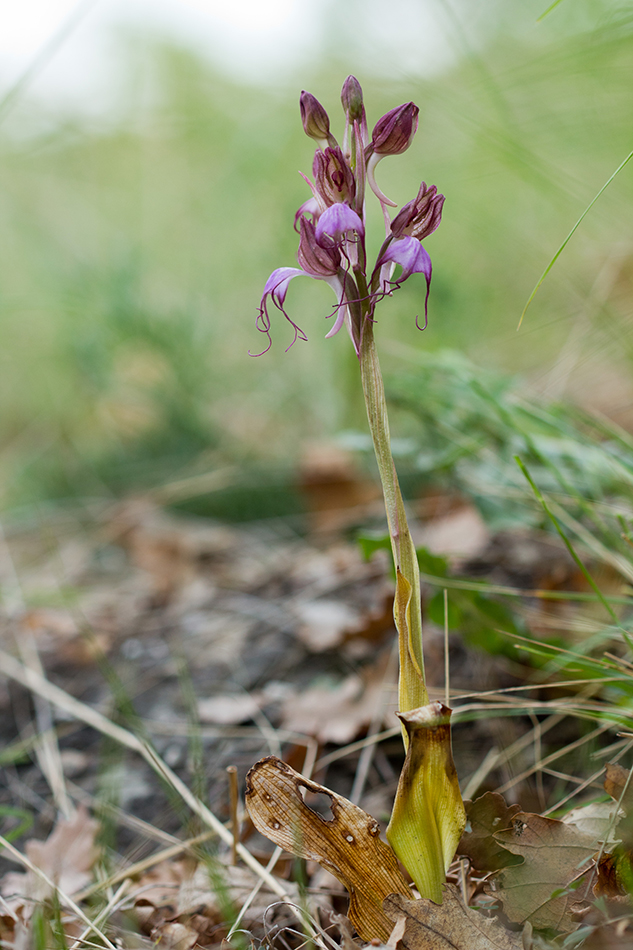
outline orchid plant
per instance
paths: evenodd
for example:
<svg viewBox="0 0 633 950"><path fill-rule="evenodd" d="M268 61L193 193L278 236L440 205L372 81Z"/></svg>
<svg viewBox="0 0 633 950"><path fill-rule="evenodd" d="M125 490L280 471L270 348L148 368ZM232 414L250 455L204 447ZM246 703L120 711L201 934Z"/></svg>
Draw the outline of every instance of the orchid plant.
<svg viewBox="0 0 633 950"><path fill-rule="evenodd" d="M313 95L303 91L299 100L304 131L317 145L313 163L313 180L303 175L312 195L295 214L295 229L299 232L298 267L279 267L267 279L256 323L257 329L268 338L264 353L272 346L270 305L280 311L294 330L290 346L307 335L284 309L289 283L302 275L328 283L338 299L330 316L335 321L326 336L330 338L346 327L358 358L368 418L383 490L396 576L394 616L399 638L399 710L407 753L387 834L391 846L413 878L422 896L441 902L442 884L465 825L465 814L451 752L450 735L450 710L440 703L429 703L424 673L419 567L391 451L386 399L374 338L376 306L416 273L425 278L424 325L418 329L425 329L432 270L430 257L421 242L439 227L445 198L434 185L421 184L418 194L391 219L390 210L398 206L381 191L375 180L376 167L384 157L400 155L408 149L418 128L418 106L409 101L380 117L369 137L361 85L352 75L343 84L341 99L346 119L342 146L331 133L328 113ZM368 188L376 196L382 208L386 233L373 267L369 268L366 250L365 203Z"/></svg>

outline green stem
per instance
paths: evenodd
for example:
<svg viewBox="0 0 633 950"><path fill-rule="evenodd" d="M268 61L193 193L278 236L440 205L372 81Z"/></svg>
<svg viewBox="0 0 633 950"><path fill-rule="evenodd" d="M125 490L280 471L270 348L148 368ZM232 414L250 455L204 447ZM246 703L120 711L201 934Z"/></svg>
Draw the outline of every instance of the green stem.
<svg viewBox="0 0 633 950"><path fill-rule="evenodd" d="M371 433L383 491L397 581L396 596L394 602L394 615L399 637L400 665L399 688L399 708L402 713L429 703L424 677L423 643L419 569L415 547L409 529L405 509L391 452L389 426L384 388L373 332L373 323L365 316L362 329L359 357L363 390Z"/></svg>

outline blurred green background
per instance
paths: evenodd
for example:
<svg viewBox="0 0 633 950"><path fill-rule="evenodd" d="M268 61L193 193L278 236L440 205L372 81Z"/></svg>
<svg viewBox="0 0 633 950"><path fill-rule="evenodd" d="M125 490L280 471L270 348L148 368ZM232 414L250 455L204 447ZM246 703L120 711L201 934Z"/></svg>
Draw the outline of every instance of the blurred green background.
<svg viewBox="0 0 633 950"><path fill-rule="evenodd" d="M585 207L633 146L633 11L628 3L564 1L539 23L543 3L478 4L477 27L447 6L456 56L453 65L426 79L399 67L396 43L391 71L371 62L355 39L354 18L362 15L362 4L324 5L331 27L321 61L267 86L235 81L202 55L162 36L128 32L118 35L119 107L104 118L68 113L24 94L0 127L0 283L1 355L0 484L5 508L66 497L115 495L162 485L237 463L243 469L292 465L304 441L364 427L356 361L345 334L325 341L333 299L328 287L308 280L292 284L287 307L310 338L285 352L292 336L281 315L273 324L273 348L258 360L247 355L263 348L254 323L264 283L274 267L295 264L294 211L309 193L297 170L311 171L312 149L299 121L298 92L307 87L327 106L335 134L342 134L339 88L349 71L357 74L364 88L370 127L382 113L410 98L421 106L419 133L408 153L381 163L377 176L383 190L401 205L415 195L422 178L447 195L442 226L427 243L434 267L427 331L420 335L414 321L423 306L423 282L412 279L380 309L377 337L387 378L412 369L418 352L457 348L483 369L519 375L525 390L554 399L571 398L632 428L633 163L624 169L588 215L538 294L518 334L518 318L537 278ZM380 244L380 214L375 206L373 247Z"/></svg>

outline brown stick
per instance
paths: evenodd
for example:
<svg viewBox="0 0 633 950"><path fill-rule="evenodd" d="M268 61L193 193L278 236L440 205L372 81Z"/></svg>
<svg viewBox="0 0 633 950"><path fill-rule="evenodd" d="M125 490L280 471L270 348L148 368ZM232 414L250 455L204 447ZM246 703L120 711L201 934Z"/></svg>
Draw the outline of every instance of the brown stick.
<svg viewBox="0 0 633 950"><path fill-rule="evenodd" d="M239 839L238 806L238 789L237 768L233 765L225 767L229 780L230 811L231 821L231 827L233 835L232 852L232 864L236 866L238 857L237 850Z"/></svg>

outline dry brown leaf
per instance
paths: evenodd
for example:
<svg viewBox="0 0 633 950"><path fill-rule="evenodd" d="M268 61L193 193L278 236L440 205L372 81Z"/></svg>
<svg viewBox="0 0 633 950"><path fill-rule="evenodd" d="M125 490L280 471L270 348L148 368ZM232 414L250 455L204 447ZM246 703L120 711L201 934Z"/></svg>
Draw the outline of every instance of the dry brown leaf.
<svg viewBox="0 0 633 950"><path fill-rule="evenodd" d="M240 865L217 865L213 876L206 862L195 864L189 859L162 862L145 872L138 881L131 895L134 901L134 911L138 925L143 932L162 945L165 940L170 947L173 941L183 941L172 945L186 949L188 940L194 935L201 945L217 945L222 936L227 934L229 922L226 915L227 903L239 912L259 880L251 870ZM283 920L291 914L284 904L275 905L278 898L264 885L242 918L242 926L247 929L260 928L265 916L268 923ZM315 899L311 894L307 904L308 913L316 914L320 908L330 906L326 898ZM297 903L301 901L298 885L286 881L285 888L291 901Z"/></svg>
<svg viewBox="0 0 633 950"><path fill-rule="evenodd" d="M39 652L45 656L49 656L56 666L70 665L77 666L85 666L93 663L98 652L108 653L112 640L104 630L94 631L91 638L84 637L73 612L64 608L30 608L20 617L20 627L36 638Z"/></svg>
<svg viewBox="0 0 633 950"><path fill-rule="evenodd" d="M393 927L382 910L382 902L387 895L394 893L409 895L410 891L391 849L380 839L378 823L362 809L326 788L305 778L273 755L255 764L246 777L246 806L257 830L282 848L301 857L317 862L332 872L346 887L350 896L349 919L363 939L370 940L377 937L385 941ZM316 813L304 801L301 789L313 794L326 796L333 816L329 820Z"/></svg>
<svg viewBox="0 0 633 950"><path fill-rule="evenodd" d="M622 810L618 811L617 806L612 802L596 802L575 808L568 812L562 820L566 824L572 824L582 832L592 837L599 843L606 841L608 845L613 845L619 838L617 827L618 821L624 814Z"/></svg>
<svg viewBox="0 0 633 950"><path fill-rule="evenodd" d="M445 884L443 904L439 905L427 899L410 900L395 894L386 898L383 907L388 916L397 922L387 943L396 950L523 950L524 945L520 935L506 930L496 918L490 919L465 904L458 888L451 884Z"/></svg>
<svg viewBox="0 0 633 950"><path fill-rule="evenodd" d="M314 736L322 743L330 742L343 745L354 740L360 731L371 723L379 704L384 683L384 663L364 670L363 676L350 675L334 688L318 686L291 695L283 702L281 727L289 730Z"/></svg>
<svg viewBox="0 0 633 950"><path fill-rule="evenodd" d="M260 712L260 706L257 695L244 692L240 694L222 694L198 700L198 714L201 722L225 725L235 725L250 720Z"/></svg>
<svg viewBox="0 0 633 950"><path fill-rule="evenodd" d="M494 837L495 833L511 826L512 818L521 810L519 805L508 806L500 793L486 792L474 801L465 801L466 816L471 829L464 833L458 846L457 853L468 858L475 869L484 872L496 871L513 864L520 863L520 858L506 850Z"/></svg>
<svg viewBox="0 0 633 950"><path fill-rule="evenodd" d="M358 516L354 510L357 506L366 504L378 496L376 485L361 473L352 453L337 444L329 442L308 443L304 448L300 464L300 486L305 495L310 513L312 530L319 532L337 531Z"/></svg>
<svg viewBox="0 0 633 950"><path fill-rule="evenodd" d="M597 868L597 879L593 889L594 896L603 897L614 897L623 895L625 892L621 886L617 869L617 856L613 854L603 854L598 863Z"/></svg>
<svg viewBox="0 0 633 950"><path fill-rule="evenodd" d="M621 841L621 845L616 849L621 856L619 863L619 871L626 875L627 871L625 869L630 863L629 855L633 850L633 781L630 780L628 771L617 764L607 763L604 784L605 791L617 802L621 803L624 813L620 813L620 817L614 832L615 837Z"/></svg>
<svg viewBox="0 0 633 950"><path fill-rule="evenodd" d="M158 926L152 928L149 932L150 937L167 950L191 950L198 942L199 932L191 927L176 921L174 922L169 921L162 923Z"/></svg>
<svg viewBox="0 0 633 950"><path fill-rule="evenodd" d="M351 605L339 600L321 598L296 604L295 609L299 622L296 633L299 640L312 652L318 653L333 649L341 645L349 632L360 625L361 614L359 610Z"/></svg>
<svg viewBox="0 0 633 950"><path fill-rule="evenodd" d="M428 521L415 538L416 545L422 545L435 554L474 558L485 548L490 538L490 532L480 514L474 506L466 504L444 516Z"/></svg>
<svg viewBox="0 0 633 950"><path fill-rule="evenodd" d="M514 922L530 921L535 928L550 928L560 931L571 931L577 926L572 917L571 905L578 900L577 891L566 891L570 885L584 877L591 866L591 858L598 849L598 844L592 836L583 834L572 825L567 825L560 821L533 814L520 812L512 818L512 828L495 833L495 837L503 847L525 859L524 863L501 871L492 882L492 893L502 901L504 913Z"/></svg>
<svg viewBox="0 0 633 950"><path fill-rule="evenodd" d="M27 840L25 848L27 858L66 894L71 896L89 883L91 879L90 871L98 853L95 844L95 837L99 827L98 822L90 817L82 805L73 818L59 820L50 836L45 842L33 839ZM51 888L30 870L26 873L9 872L3 876L0 889L4 896L21 899L25 898L31 902L43 901L51 896Z"/></svg>
<svg viewBox="0 0 633 950"><path fill-rule="evenodd" d="M628 811L632 810L633 802L633 780L629 782L625 793L624 790L629 777L629 772L621 766L617 764L607 763L605 767L604 789L618 803L624 792L621 804Z"/></svg>
<svg viewBox="0 0 633 950"><path fill-rule="evenodd" d="M186 866L182 860L164 860L153 866L143 873L136 883L131 895L138 902L155 907L176 907L178 891L187 872Z"/></svg>

